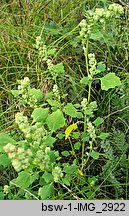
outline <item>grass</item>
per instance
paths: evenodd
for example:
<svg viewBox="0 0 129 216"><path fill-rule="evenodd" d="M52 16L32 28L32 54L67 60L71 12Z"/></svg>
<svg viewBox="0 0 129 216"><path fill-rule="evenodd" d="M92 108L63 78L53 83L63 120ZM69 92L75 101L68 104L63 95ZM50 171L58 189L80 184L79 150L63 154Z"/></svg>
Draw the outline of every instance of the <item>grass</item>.
<svg viewBox="0 0 129 216"><path fill-rule="evenodd" d="M79 32L79 23L86 15L86 11L97 7L104 8L115 1L101 0L102 1L78 0L56 0L20 1L13 0L7 1L3 0L1 4L0 19L0 51L1 49L0 61L0 131L11 134L19 139L17 133L16 126L14 122L15 115L18 110L17 101L11 94L11 90L17 88L17 80L20 80L26 76L30 78L32 87L40 88L44 95L53 89L52 88L54 81L47 69L47 65L40 61L38 56L38 52L35 48L35 38L41 34L45 44L51 49L56 48L57 52L52 58L53 64L63 63L65 70L65 75L60 76L57 81L61 94L67 94L67 101L73 103L80 103L83 97L88 96L88 89L80 87L80 79L84 76L86 76L85 61L81 42L78 36ZM105 92L101 90L99 81L95 81L91 91L91 101L96 100L99 106L98 110L95 113L95 117L101 116L106 120L99 130L111 133L110 139L106 142L108 153L105 148L103 153L108 155L106 159L102 156L97 162L92 159L88 161L83 171L87 182L85 186L84 179L75 174L69 189L68 185L56 183L53 199L85 199L89 198L102 199L128 199L129 176L128 175L129 168L128 164L129 128L128 114L129 78L128 71L129 65L128 46L129 42L128 21L129 21L128 8L125 7L124 15L121 19L117 19L113 26L109 22L103 32L103 40L91 39L89 45L89 51L95 53L97 61L102 61L105 63L107 70L113 72L119 76L122 82L122 86ZM11 185L9 195L3 199L33 199L37 196L36 192L42 184L40 179L40 183L35 181L29 189L25 189L21 188L18 190L15 184ZM0 182L1 186L8 185L10 181L18 176L17 172L13 168L0 166ZM89 192L86 197L86 191L90 184L90 177L96 184L90 187ZM56 142L55 147L58 151L60 148L60 144ZM97 148L101 150L103 144L98 144ZM72 157L69 157L69 163L71 163Z"/></svg>

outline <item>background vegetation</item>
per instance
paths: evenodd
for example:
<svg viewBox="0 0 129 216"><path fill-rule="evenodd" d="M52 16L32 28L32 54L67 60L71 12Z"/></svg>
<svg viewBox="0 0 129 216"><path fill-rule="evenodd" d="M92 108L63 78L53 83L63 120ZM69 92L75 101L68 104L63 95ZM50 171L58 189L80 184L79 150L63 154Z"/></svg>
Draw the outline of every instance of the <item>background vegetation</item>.
<svg viewBox="0 0 129 216"><path fill-rule="evenodd" d="M25 79L23 77L29 77L32 88L40 89L44 97L52 91L55 80L58 86L63 106L67 105L64 103L80 104L83 98L87 98L89 89L80 84L80 80L87 75L85 58L81 41L79 34L80 29L79 23L87 17L87 11L92 10L93 12L97 8L108 8L109 5L115 2L120 4L120 1L96 0L47 0L17 0L2 0L0 4L0 80L0 130L1 134L7 134L15 140L20 141L22 136L17 127L15 121L15 116L18 111L24 111L28 117L32 110L32 108L19 103L19 99L15 98L11 91L17 88L17 80ZM129 168L129 76L128 72L129 66L129 8L127 3L123 4L124 14L119 18L115 17L115 22L106 22L106 28L102 30L101 26L97 26L90 39L89 46L89 53L94 53L97 62L103 62L106 68L103 75L110 71L116 74L121 80L121 85L104 91L101 87L99 81L95 80L92 86L90 98L91 102L96 101L99 107L94 111L93 122L98 116L104 120L97 130L109 134L108 138L103 140L94 147L100 154L99 159L95 156L91 157L82 169L78 165L77 169L70 171L63 170L65 174L65 181L58 182L54 182L52 187L46 187L48 193L44 195L45 180L51 178L51 176L43 177L43 172L38 172L39 176L36 176L37 169L33 167L33 180L22 185L25 173L17 172L9 161L7 156L1 151L0 156L0 198L3 199L92 199L129 199L129 174L128 176ZM61 140L54 143L54 150L58 152L61 158L59 162L61 168L65 163L72 165L75 157L80 158L81 150L78 144L74 145L77 141L80 142L80 138L76 138L77 133L71 140L62 138ZM39 51L36 47L36 37L41 36L43 44L45 44L48 50L57 51L49 57L54 65L62 63L64 69L62 74L55 79L48 69L47 63L42 60L39 55ZM74 118L66 114L65 118L67 122L67 127L76 122ZM74 147L75 155L72 155L70 141ZM80 124L77 130L81 133L84 127ZM66 134L62 129L58 133ZM72 180L67 176L72 174ZM101 29L101 35L97 30ZM24 172L29 173L26 169ZM85 149L85 155L87 150Z"/></svg>

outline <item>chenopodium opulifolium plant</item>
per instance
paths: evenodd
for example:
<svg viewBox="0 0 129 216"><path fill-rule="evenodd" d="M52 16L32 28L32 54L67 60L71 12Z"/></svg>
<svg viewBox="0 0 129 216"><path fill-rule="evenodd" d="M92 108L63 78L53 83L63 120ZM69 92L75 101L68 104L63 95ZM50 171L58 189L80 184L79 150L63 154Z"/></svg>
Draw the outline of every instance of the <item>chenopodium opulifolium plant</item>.
<svg viewBox="0 0 129 216"><path fill-rule="evenodd" d="M84 53L86 63L86 67L87 77L84 76L81 81L85 86L89 85L88 97L88 101L89 103L91 92L91 85L94 80L99 79L101 82L101 89L103 90L107 90L111 88L114 88L121 85L121 81L120 81L119 77L116 76L115 73L111 72L102 77L98 77L99 74L106 71L106 67L104 63L102 62L97 62L95 58L95 54L93 53L89 53L89 42L93 31L96 26L98 27L98 24L101 25L101 28L106 28L106 22L114 18L114 19L119 18L124 12L124 11L123 7L117 4L112 4L110 5L109 5L108 9L100 8L96 8L96 10L94 11L87 11L87 14L86 19L84 19L80 22L80 26L81 30L80 31L80 35L82 42ZM97 77L94 76L98 75L97 76Z"/></svg>
<svg viewBox="0 0 129 216"><path fill-rule="evenodd" d="M11 92L15 95L19 97L19 104L24 104L24 111L27 106L31 107L30 112L27 116L23 110L15 114L15 124L18 126L19 134L23 139L19 141L7 138L6 133L1 140L5 140L3 148L8 155L14 168L19 174L18 178L15 183L25 175L29 172L32 174L33 171L36 170L36 174L43 172L43 178L45 181L43 188L40 188L38 194L42 199L47 198L51 196L52 186L54 182L59 182L68 186L72 180L72 175L79 174L85 165L89 157L96 159L98 160L99 154L94 147L94 143L96 142L96 139L104 139L109 135L106 133L97 133L97 127L103 122L103 118L97 118L93 123L91 119L94 115L94 111L97 109L97 105L96 101L90 102L84 97L81 104L61 103L62 97L60 95L58 86L55 84L52 91L47 96L45 103L44 102L43 95L41 99L41 92L39 88L34 90L30 86L30 81L28 77L26 77L19 82L18 89ZM74 157L73 165L64 162L64 165L60 163L61 153L59 149L55 150L53 149L55 142L64 138L65 137L64 143L68 139L71 144L71 151L68 152ZM80 165L80 160L76 155L75 150L80 150L80 145L82 149L82 164ZM73 135L80 139L80 144L76 142L74 146L71 142L71 139ZM66 127L66 121L68 115L72 120L72 124ZM80 132L77 125L84 123L84 131ZM33 98L32 92L34 92L34 107L30 102L30 98ZM74 135L74 130L78 130L78 135ZM49 191L44 198L44 194L45 191ZM75 120L73 119L78 119L75 124L73 121ZM86 143L89 143L88 148L86 148ZM67 158L66 153L62 153Z"/></svg>
<svg viewBox="0 0 129 216"><path fill-rule="evenodd" d="M47 183L53 184L55 182L59 182L63 175L63 172L59 162L60 157L59 156L59 152L53 149L53 144L56 142L57 138L53 137L53 133L65 126L66 121L63 112L57 107L53 112L49 106L42 108L43 104L43 95L41 99L42 92L38 89L34 89L30 87L30 81L28 77L25 77L23 80L19 81L20 85L18 85L18 90L11 91L14 95L19 97L19 105L24 104L24 108L28 106L32 108L32 112L29 117L22 111L16 113L15 118L15 123L18 127L20 133L18 134L22 137L22 141L11 140L11 144L6 137L6 133L4 137L5 141L5 144L3 148L8 155L14 168L19 174L26 170L32 173L32 171L36 169L36 173L41 172L45 173L44 177L47 186ZM56 85L54 85L53 90L53 96L59 100L60 98L58 93L58 89ZM34 97L34 104L30 103L30 98L32 103L33 95ZM43 197L44 191L40 195L41 190L38 195ZM31 94L34 92L34 95ZM49 177L48 179L47 174Z"/></svg>
<svg viewBox="0 0 129 216"><path fill-rule="evenodd" d="M56 49L52 47L47 46L45 43L43 38L42 37L42 32L41 35L36 37L36 41L34 45L34 46L37 50L38 52L38 56L39 62L45 62L47 64L47 68L48 72L51 76L55 82L57 77L65 74L64 66L63 63L61 63L53 64L53 60L52 60L54 55L56 55Z"/></svg>

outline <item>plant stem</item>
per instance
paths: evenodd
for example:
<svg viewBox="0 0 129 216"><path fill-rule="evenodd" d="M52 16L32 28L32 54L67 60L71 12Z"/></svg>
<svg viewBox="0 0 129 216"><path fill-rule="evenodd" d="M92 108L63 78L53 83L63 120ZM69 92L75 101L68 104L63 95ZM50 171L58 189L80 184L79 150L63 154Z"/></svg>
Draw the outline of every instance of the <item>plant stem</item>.
<svg viewBox="0 0 129 216"><path fill-rule="evenodd" d="M84 152L85 148L84 149L85 145L85 141L83 141L82 146L82 169L83 167ZM86 132L87 125L86 122L86 113L84 116L84 135Z"/></svg>
<svg viewBox="0 0 129 216"><path fill-rule="evenodd" d="M84 53L85 57L86 65L87 76L89 77L89 73L88 60L88 49L89 43L89 39L87 39L86 46L86 48L83 44Z"/></svg>
<svg viewBox="0 0 129 216"><path fill-rule="evenodd" d="M75 156L75 157L78 162L75 151L74 150L73 145L70 138L68 138L71 146L72 151L72 155Z"/></svg>
<svg viewBox="0 0 129 216"><path fill-rule="evenodd" d="M89 81L88 88L89 86L88 95L88 104L90 101L91 93L91 89L92 81Z"/></svg>

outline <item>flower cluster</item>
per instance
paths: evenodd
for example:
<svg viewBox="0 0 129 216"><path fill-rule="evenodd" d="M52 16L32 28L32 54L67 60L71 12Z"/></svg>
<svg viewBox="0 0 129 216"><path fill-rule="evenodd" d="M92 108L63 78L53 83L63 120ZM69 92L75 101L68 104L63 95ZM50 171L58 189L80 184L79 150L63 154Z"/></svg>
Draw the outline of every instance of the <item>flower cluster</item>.
<svg viewBox="0 0 129 216"><path fill-rule="evenodd" d="M93 110L94 112L97 108L97 102L95 101L88 103L87 99L85 98L84 97L81 103L81 105L82 109L87 116L92 117L93 115Z"/></svg>
<svg viewBox="0 0 129 216"><path fill-rule="evenodd" d="M4 189L3 190L6 195L10 192L10 187L8 185L4 185Z"/></svg>
<svg viewBox="0 0 129 216"><path fill-rule="evenodd" d="M81 103L82 108L85 112L86 111L88 102L87 99L88 98L83 98L82 102Z"/></svg>
<svg viewBox="0 0 129 216"><path fill-rule="evenodd" d="M89 136L92 140L93 142L96 138L96 136L95 129L93 125L89 120L88 118L87 121L87 131Z"/></svg>
<svg viewBox="0 0 129 216"><path fill-rule="evenodd" d="M21 85L18 85L18 89L19 93L22 97L22 98L26 104L30 105L30 107L36 107L37 99L36 99L34 94L33 94L35 89L31 89L30 86L30 81L28 77L26 77L23 79L18 81L18 83Z"/></svg>
<svg viewBox="0 0 129 216"><path fill-rule="evenodd" d="M30 131L31 133L31 128L28 122L28 120L27 116L25 116L24 117L23 112L18 112L15 116L15 121L18 125L18 126L21 131L22 132L23 132L26 138L30 138L31 136Z"/></svg>
<svg viewBox="0 0 129 216"><path fill-rule="evenodd" d="M18 86L19 95L20 93L25 100L28 96L28 94L27 94L30 87L30 81L28 77L24 77L24 79L18 81L20 85L18 85Z"/></svg>
<svg viewBox="0 0 129 216"><path fill-rule="evenodd" d="M17 172L19 172L19 171L28 167L32 154L31 150L29 149L27 149L27 150L22 147L18 147L10 143L8 143L4 148L5 152L8 153L8 157L11 159L12 163L12 165Z"/></svg>
<svg viewBox="0 0 129 216"><path fill-rule="evenodd" d="M35 158L33 162L35 165L39 166L40 170L44 171L49 170L50 164L50 158L49 153L51 149L49 148L51 147L47 147L44 149L41 148L41 149L37 151Z"/></svg>
<svg viewBox="0 0 129 216"><path fill-rule="evenodd" d="M93 53L89 53L91 54L88 54L89 62L89 66L90 68L89 71L92 78L94 76L96 72L96 68L97 62L95 58L95 54Z"/></svg>
<svg viewBox="0 0 129 216"><path fill-rule="evenodd" d="M83 39L87 39L88 36L91 32L91 25L88 25L85 19L83 19L80 23L81 30L80 31L80 35L82 39L82 43L83 41Z"/></svg>
<svg viewBox="0 0 129 216"><path fill-rule="evenodd" d="M112 17L116 18L123 14L124 12L124 10L122 6L118 4L117 4L113 3L115 4L110 4L108 8L109 9L97 8L96 9L93 16L93 21L98 22L96 21L101 21L99 22L103 23L105 19L114 18Z"/></svg>
<svg viewBox="0 0 129 216"><path fill-rule="evenodd" d="M108 9L98 8L96 8L94 12L90 10L91 11L87 11L87 16L86 20L84 19L80 22L80 26L81 30L80 31L80 35L82 39L82 44L84 45L86 41L86 40L89 36L91 34L92 28L97 24L95 23L99 23L103 24L103 28L105 28L106 19L107 20L113 18L117 18L124 13L124 10L122 6L118 4L114 4L116 3L109 5ZM85 46L84 47L85 49Z"/></svg>
<svg viewBox="0 0 129 216"><path fill-rule="evenodd" d="M62 178L63 174L62 171L60 167L57 166L53 168L55 169L52 170L52 174L54 179L54 182L59 182L60 178Z"/></svg>
<svg viewBox="0 0 129 216"><path fill-rule="evenodd" d="M59 89L56 83L53 87L53 94L55 98L59 101L60 101L60 96Z"/></svg>
<svg viewBox="0 0 129 216"><path fill-rule="evenodd" d="M123 14L124 14L124 10L122 6L118 4L112 3L114 4L109 5L108 9L111 13L113 16L118 17Z"/></svg>
<svg viewBox="0 0 129 216"><path fill-rule="evenodd" d="M32 141L33 139L32 145L36 147L36 146L40 146L41 143L42 145L43 139L44 138L46 134L46 130L45 130L44 126L40 126L40 128L37 123L33 126L32 127Z"/></svg>
<svg viewBox="0 0 129 216"><path fill-rule="evenodd" d="M36 42L35 47L38 51L39 58L45 60L47 60L48 56L47 53L47 47L43 42L41 36L37 36L36 38Z"/></svg>

